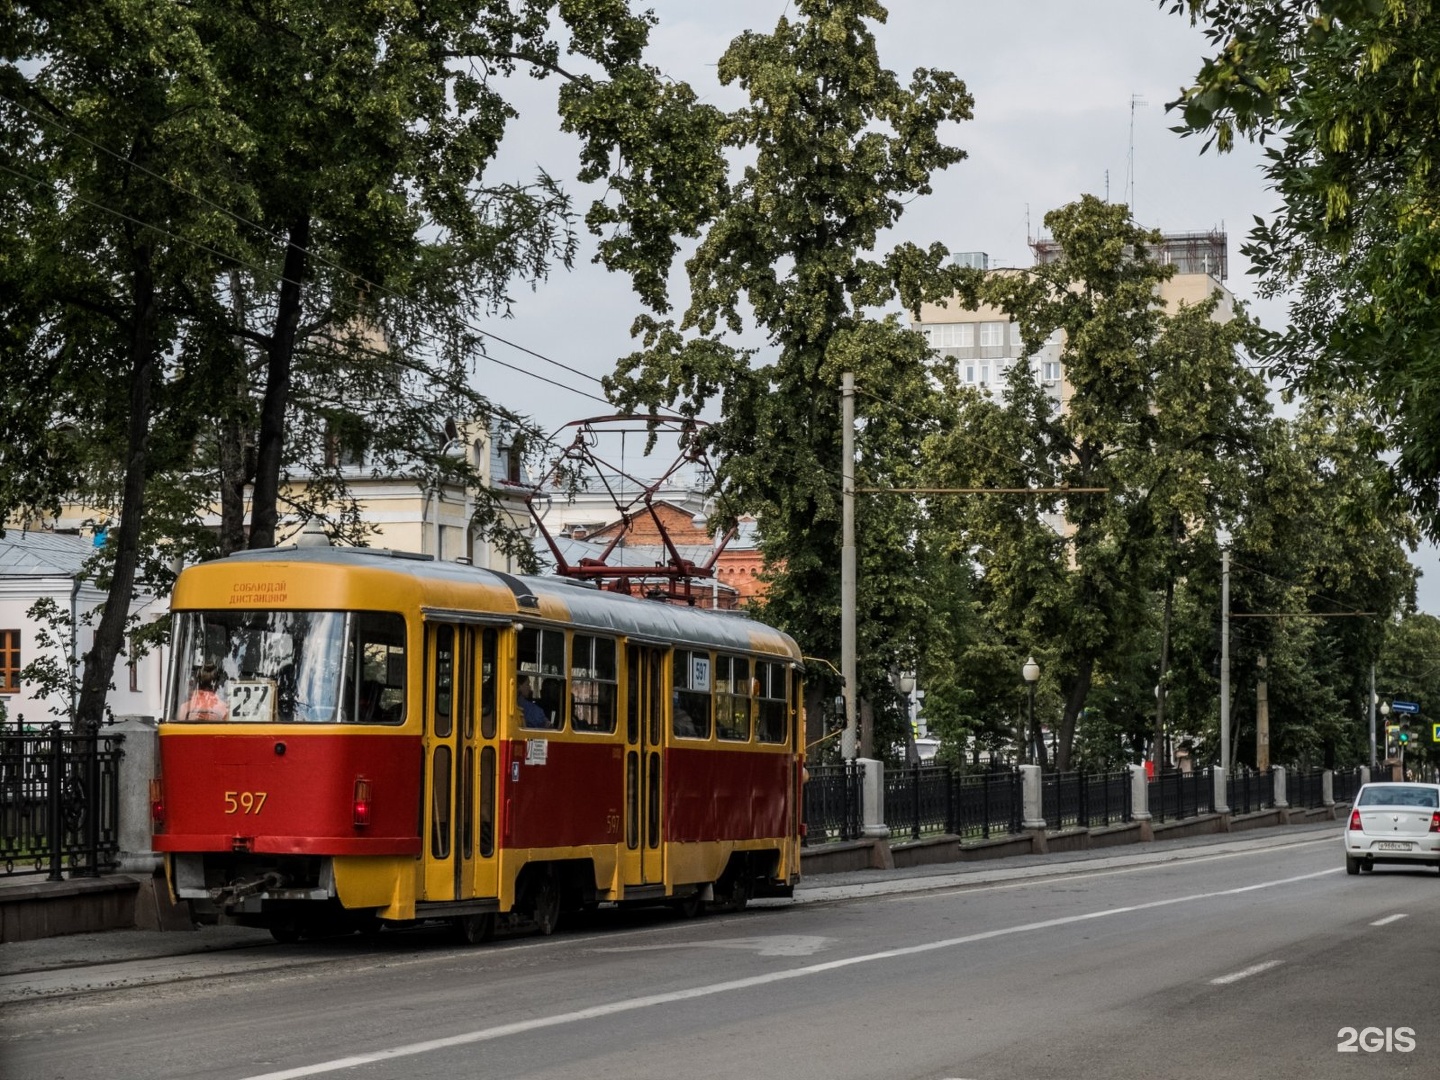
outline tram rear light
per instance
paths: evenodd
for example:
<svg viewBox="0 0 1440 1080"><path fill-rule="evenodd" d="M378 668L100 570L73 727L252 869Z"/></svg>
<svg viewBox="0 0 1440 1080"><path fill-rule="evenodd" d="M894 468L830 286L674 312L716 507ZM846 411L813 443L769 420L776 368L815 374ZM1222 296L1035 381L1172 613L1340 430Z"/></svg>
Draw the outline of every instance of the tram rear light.
<svg viewBox="0 0 1440 1080"><path fill-rule="evenodd" d="M1349 830L1356 831L1362 830L1361 818L1358 809L1352 810L1349 823Z"/></svg>
<svg viewBox="0 0 1440 1080"><path fill-rule="evenodd" d="M162 781L156 777L149 781L149 801L153 827L157 830L163 826L165 821L165 815L164 798Z"/></svg>
<svg viewBox="0 0 1440 1080"><path fill-rule="evenodd" d="M354 785L353 812L353 822L356 828L369 826L370 822L372 802L372 795L371 784L367 779L357 778Z"/></svg>

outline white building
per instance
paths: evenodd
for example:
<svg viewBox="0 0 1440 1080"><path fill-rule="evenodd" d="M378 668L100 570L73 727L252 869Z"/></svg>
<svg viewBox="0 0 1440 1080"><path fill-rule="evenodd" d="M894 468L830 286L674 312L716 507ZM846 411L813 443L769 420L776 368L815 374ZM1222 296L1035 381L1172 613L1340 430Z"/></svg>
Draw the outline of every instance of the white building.
<svg viewBox="0 0 1440 1080"><path fill-rule="evenodd" d="M0 703L5 709L7 726L22 722L31 728L66 719L73 704L68 694L46 698L19 676L26 666L46 654L73 671L78 684L84 654L93 646L93 630L106 595L84 576L85 563L95 552L91 538L69 533L26 531L11 527L0 540ZM159 715L168 650L156 650L137 660L126 654L118 659L107 704L112 715ZM61 622L49 630L28 613L41 599L51 599ZM144 621L164 613L163 603L147 596L132 603L132 614ZM55 642L47 648L41 642L46 632Z"/></svg>

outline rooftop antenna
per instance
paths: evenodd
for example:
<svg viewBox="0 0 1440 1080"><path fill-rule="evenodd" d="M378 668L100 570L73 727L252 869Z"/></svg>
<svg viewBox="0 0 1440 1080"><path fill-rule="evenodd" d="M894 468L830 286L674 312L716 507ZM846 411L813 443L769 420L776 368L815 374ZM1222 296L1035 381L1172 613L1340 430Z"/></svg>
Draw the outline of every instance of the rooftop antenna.
<svg viewBox="0 0 1440 1080"><path fill-rule="evenodd" d="M1137 107L1145 107L1149 104L1138 94L1132 93L1130 103L1130 118L1129 141L1127 164L1127 179L1128 203L1132 218L1136 217L1135 210L1134 181L1135 177L1134 156L1134 137L1135 111Z"/></svg>

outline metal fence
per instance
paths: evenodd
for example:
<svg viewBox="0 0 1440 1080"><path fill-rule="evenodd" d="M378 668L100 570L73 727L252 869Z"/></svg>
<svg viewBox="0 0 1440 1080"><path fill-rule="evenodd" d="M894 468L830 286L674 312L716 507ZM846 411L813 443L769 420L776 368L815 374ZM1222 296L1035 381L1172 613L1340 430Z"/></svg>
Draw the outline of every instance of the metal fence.
<svg viewBox="0 0 1440 1080"><path fill-rule="evenodd" d="M1336 803L1352 803L1361 785L1362 779L1361 767L1357 766L1347 770L1337 770L1333 771L1332 788L1332 794Z"/></svg>
<svg viewBox="0 0 1440 1080"><path fill-rule="evenodd" d="M1233 814L1247 814L1274 807L1274 785L1273 774L1268 770L1262 772L1241 766L1232 770L1227 778L1227 804Z"/></svg>
<svg viewBox="0 0 1440 1080"><path fill-rule="evenodd" d="M1319 769L1306 770L1297 767L1287 771L1287 800L1290 806L1311 809L1323 806L1323 770Z"/></svg>
<svg viewBox="0 0 1440 1080"><path fill-rule="evenodd" d="M61 880L67 870L73 875L93 875L118 864L118 767L122 754L123 735L67 732L57 723L44 730L0 733L0 872L11 875L47 873L50 880Z"/></svg>
<svg viewBox="0 0 1440 1080"><path fill-rule="evenodd" d="M895 839L919 839L926 835L948 835L986 839L997 834L1019 833L1021 826L1023 802L1021 776L1017 770L965 773L947 766L919 765L886 770L884 812L890 836Z"/></svg>
<svg viewBox="0 0 1440 1080"><path fill-rule="evenodd" d="M1132 820L1131 785L1128 771L1095 774L1075 773L1050 773L1043 776L1041 785L1043 815L1049 829L1087 828Z"/></svg>
<svg viewBox="0 0 1440 1080"><path fill-rule="evenodd" d="M1214 788L1211 769L1207 767L1190 772L1178 771L1163 772L1148 782L1148 799L1150 812L1154 821L1178 820L1214 812Z"/></svg>
<svg viewBox="0 0 1440 1080"><path fill-rule="evenodd" d="M804 787L803 803L806 844L823 843L832 840L849 840L859 838L862 831L863 770L854 760L834 765L812 765L807 767L808 777Z"/></svg>

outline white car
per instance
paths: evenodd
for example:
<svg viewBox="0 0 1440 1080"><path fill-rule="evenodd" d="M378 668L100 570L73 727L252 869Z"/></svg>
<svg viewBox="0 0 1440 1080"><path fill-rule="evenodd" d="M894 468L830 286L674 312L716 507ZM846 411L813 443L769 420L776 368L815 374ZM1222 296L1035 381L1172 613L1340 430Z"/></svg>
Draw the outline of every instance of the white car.
<svg viewBox="0 0 1440 1080"><path fill-rule="evenodd" d="M1372 870L1377 863L1415 864L1440 866L1440 784L1400 782L1376 782L1363 785L1357 795L1343 836L1347 873L1353 875Z"/></svg>

